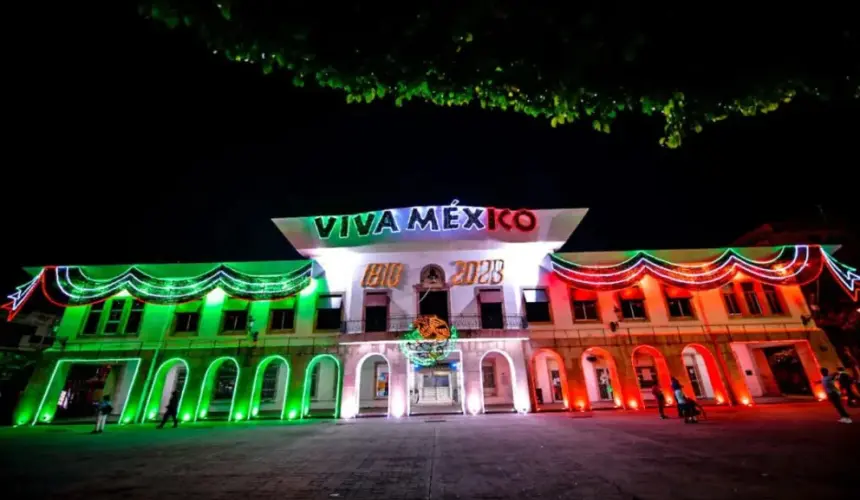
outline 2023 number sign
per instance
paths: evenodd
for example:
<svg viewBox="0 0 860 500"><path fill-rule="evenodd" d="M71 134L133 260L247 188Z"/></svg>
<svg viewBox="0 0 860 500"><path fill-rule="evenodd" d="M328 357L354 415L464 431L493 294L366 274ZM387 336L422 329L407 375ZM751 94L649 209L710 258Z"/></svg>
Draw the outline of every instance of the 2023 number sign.
<svg viewBox="0 0 860 500"><path fill-rule="evenodd" d="M403 268L403 263L377 263L373 264L368 264L361 282L362 287L369 288L396 288L399 284L401 279Z"/></svg>
<svg viewBox="0 0 860 500"><path fill-rule="evenodd" d="M455 271L451 278L451 286L482 284L490 284L494 285L502 282L504 277L503 273L504 269L504 260L498 259L494 260L466 261L455 261Z"/></svg>

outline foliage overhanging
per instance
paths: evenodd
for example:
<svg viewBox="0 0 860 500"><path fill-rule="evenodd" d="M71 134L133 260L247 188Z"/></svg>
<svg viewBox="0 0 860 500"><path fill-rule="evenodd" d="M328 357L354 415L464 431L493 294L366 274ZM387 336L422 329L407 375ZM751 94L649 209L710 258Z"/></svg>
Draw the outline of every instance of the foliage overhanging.
<svg viewBox="0 0 860 500"><path fill-rule="evenodd" d="M553 126L585 120L596 130L607 133L619 113L634 112L664 117L662 145L677 149L688 134L701 132L704 125L735 116L751 116L771 112L803 94L826 99L860 99L858 23L847 3L811 9L747 1L739 10L722 4L718 10L708 10L701 4L610 1L602 2L529 2L509 0L374 2L355 0L333 3L302 0L156 0L140 6L140 14L172 27L185 26L195 30L212 51L238 62L259 65L264 73L288 71L299 88L312 79L320 86L345 91L347 102L366 102L389 97L398 105L415 98L443 106L479 105L486 109L511 110L550 120Z"/></svg>

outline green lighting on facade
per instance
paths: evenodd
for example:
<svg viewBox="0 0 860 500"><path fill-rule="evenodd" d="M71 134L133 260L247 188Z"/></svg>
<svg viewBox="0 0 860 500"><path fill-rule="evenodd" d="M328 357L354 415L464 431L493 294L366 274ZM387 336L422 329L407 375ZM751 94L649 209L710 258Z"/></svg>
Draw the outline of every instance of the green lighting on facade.
<svg viewBox="0 0 860 500"><path fill-rule="evenodd" d="M230 356L223 356L214 360L209 366L204 376L197 404L197 412L202 418L205 417L211 398L217 373L223 363L229 361L235 365L236 369L236 375L230 407L228 411L228 421L232 420L237 393L239 392L239 387L241 371L241 367L236 359Z"/></svg>
<svg viewBox="0 0 860 500"><path fill-rule="evenodd" d="M253 408L252 417L257 417L259 412L259 406L262 389L262 381L266 370L271 362L277 361L283 363L286 369L286 373L285 388L283 398L283 403L279 418L283 419L286 408L291 370L290 364L284 356L276 355L271 355L261 360L258 364L254 377L249 405L249 408Z"/></svg>
<svg viewBox="0 0 860 500"><path fill-rule="evenodd" d="M318 285L318 281L314 278L310 278L309 283L300 291L300 295L304 297L310 296L314 294L316 290Z"/></svg>
<svg viewBox="0 0 860 500"><path fill-rule="evenodd" d="M339 416L343 374L340 360L335 356L331 354L319 354L312 359L308 364L306 368L305 373L301 406L302 410L301 412L302 418L310 414L310 385L312 377L312 371L316 364L326 358L333 360L336 366L336 389L335 408L332 416L336 419Z"/></svg>
<svg viewBox="0 0 860 500"><path fill-rule="evenodd" d="M144 407L145 411L148 411L149 419L155 419L159 412L162 397L167 375L176 366L181 363L185 366L186 373L177 408L177 412L182 409L182 404L190 375L190 371L189 364L183 358L174 357L163 362L158 369L154 378ZM154 408L150 407L152 396L157 393L158 395L156 399Z"/></svg>

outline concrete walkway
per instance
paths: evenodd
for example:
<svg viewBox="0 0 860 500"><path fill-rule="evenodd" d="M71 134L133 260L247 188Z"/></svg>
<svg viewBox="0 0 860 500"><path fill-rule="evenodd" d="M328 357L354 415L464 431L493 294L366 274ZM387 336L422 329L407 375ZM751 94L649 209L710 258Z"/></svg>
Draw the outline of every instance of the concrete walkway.
<svg viewBox="0 0 860 500"><path fill-rule="evenodd" d="M596 412L592 415L559 413L522 415L451 416L401 419L370 418L347 422L199 424L158 431L150 426L109 427L104 435L88 435L90 427L79 426L3 429L0 433L0 473L9 498L91 498L98 497L137 498L167 497L216 498L468 499L575 498L625 499L850 498L859 494L857 477L860 424L838 424L833 409L822 403L711 410L708 421L688 426L677 420L659 421L653 412ZM852 476L852 483L839 481Z"/></svg>

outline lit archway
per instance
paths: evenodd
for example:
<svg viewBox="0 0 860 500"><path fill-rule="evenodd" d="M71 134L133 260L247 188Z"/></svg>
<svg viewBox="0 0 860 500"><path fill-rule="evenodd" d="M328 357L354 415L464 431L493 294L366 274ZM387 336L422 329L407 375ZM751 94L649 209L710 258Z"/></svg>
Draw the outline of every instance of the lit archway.
<svg viewBox="0 0 860 500"><path fill-rule="evenodd" d="M218 358L211 363L205 372L199 396L194 419L196 421L200 418L207 418L210 413L210 406L213 400L213 392L217 389L223 389L220 387L216 387L216 381L219 377L219 373L222 367L227 363L231 363L235 368L235 375L232 381L232 394L229 407L227 414L227 421L238 420L242 420L245 416L240 413L233 414L240 378L240 368L239 364L235 358L228 356L224 356Z"/></svg>
<svg viewBox="0 0 860 500"><path fill-rule="evenodd" d="M547 348L541 348L534 352L530 366L532 370L532 377L534 389L534 397L538 411L550 409L557 409L560 404L562 409L570 409L568 382L563 358L554 350Z"/></svg>
<svg viewBox="0 0 860 500"><path fill-rule="evenodd" d="M691 390L697 399L711 400L717 404L724 404L728 399L728 392L722 378L714 355L706 348L699 344L689 344L682 351L682 360L691 383Z"/></svg>
<svg viewBox="0 0 860 500"><path fill-rule="evenodd" d="M481 408L482 413L488 413L487 406L495 407L489 411L495 411L504 412L517 411L518 406L517 395L517 386L515 366L512 358L505 351L493 349L486 352L479 361L480 373L480 385L479 389ZM499 374L497 368L499 358L504 358L507 362L510 374L509 381L505 381L504 373ZM485 365L485 359L491 355L492 364Z"/></svg>
<svg viewBox="0 0 860 500"><path fill-rule="evenodd" d="M360 359L356 366L356 379L354 393L354 400L353 415L362 415L383 414L392 415L391 400L389 391L390 385L391 365L387 357L382 354L373 352L367 354ZM373 358L377 358L369 367L369 371L364 369L365 363ZM396 413L402 414L405 409L401 409Z"/></svg>
<svg viewBox="0 0 860 500"><path fill-rule="evenodd" d="M127 383L116 383L115 387L124 386L125 390L119 390L111 400L115 408L121 408L119 415L119 423L124 424L130 423L133 417L129 416L137 411L134 404L129 404L129 397L139 373L142 359L138 358L87 359L71 358L57 360L46 385L40 401L33 414L21 413L16 417L20 426L31 420L30 425L34 426L38 423L48 423L52 422L62 403L52 404L62 398L62 395L66 381L75 365L87 365L91 366L104 365L123 365L123 380L131 380ZM92 411L90 406L88 413Z"/></svg>
<svg viewBox="0 0 860 500"><path fill-rule="evenodd" d="M340 360L335 356L331 354L321 354L314 357L308 364L305 373L303 388L301 411L301 419L310 416L312 401L311 403L312 394L319 389L323 376L315 377L314 372L315 367L325 360L331 360L335 366L334 383L332 389L334 396L334 406L330 411L333 418L337 418L339 416L342 385L342 369ZM324 408L326 414L330 409ZM323 371L320 369L320 375Z"/></svg>
<svg viewBox="0 0 860 500"><path fill-rule="evenodd" d="M614 407L623 408L625 403L620 379L615 361L611 354L607 350L597 347L591 347L584 351L581 358L581 362L589 401L592 408L610 408Z"/></svg>
<svg viewBox="0 0 860 500"><path fill-rule="evenodd" d="M141 415L141 420L157 420L161 413L160 409L166 406L164 402L166 395L172 393L173 390L179 390L180 396L177 408L179 420L187 421L192 418L190 413L183 414L183 401L187 386L190 369L188 363L182 358L175 357L167 360L161 364L156 372ZM180 389L179 384L182 369L185 370Z"/></svg>
<svg viewBox="0 0 860 500"><path fill-rule="evenodd" d="M259 362L255 372L249 404L250 418L259 418L266 410L263 405L274 406L279 415L280 420L284 418L287 404L288 391L291 368L289 362L282 355L270 355ZM266 374L270 367L276 367L277 372L274 378L275 386L271 404L268 397L264 400L263 395L264 391L270 392L265 386ZM282 378L281 370L285 371ZM277 365L272 365L273 361Z"/></svg>
<svg viewBox="0 0 860 500"><path fill-rule="evenodd" d="M673 404L674 399L671 384L671 375L665 358L661 352L652 346L648 345L639 345L631 352L631 363L637 378L637 385L640 395L639 401L644 405L651 403L656 406L656 400L652 392L653 387L658 384L667 404ZM628 403L631 407L638 406L632 398Z"/></svg>

